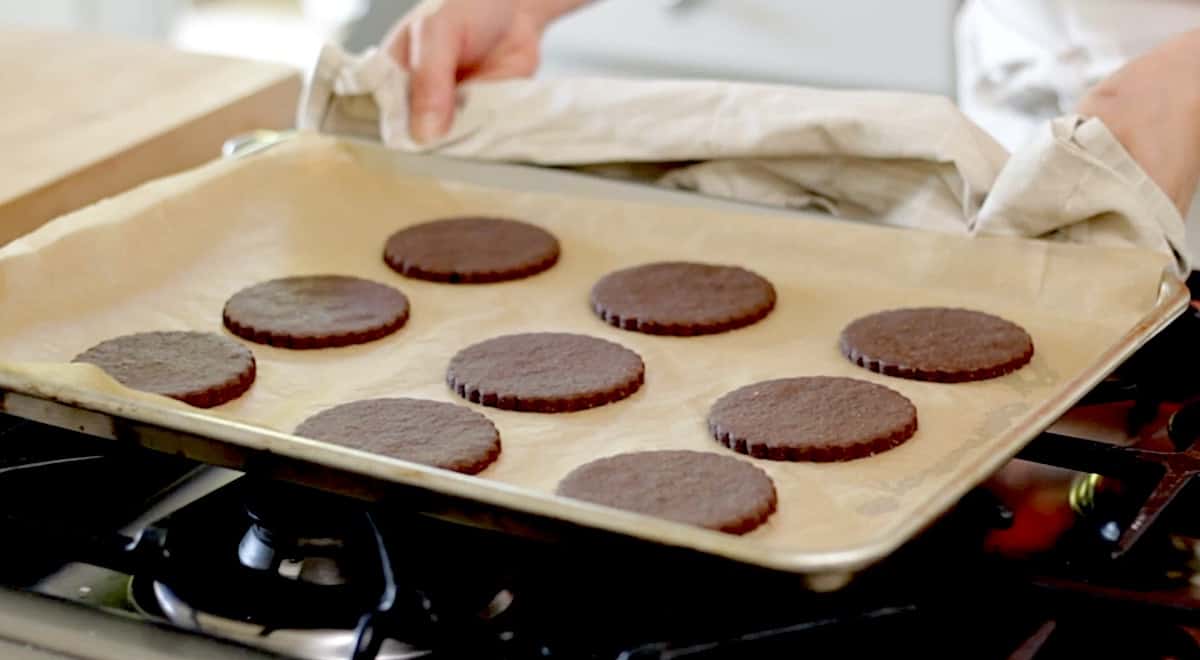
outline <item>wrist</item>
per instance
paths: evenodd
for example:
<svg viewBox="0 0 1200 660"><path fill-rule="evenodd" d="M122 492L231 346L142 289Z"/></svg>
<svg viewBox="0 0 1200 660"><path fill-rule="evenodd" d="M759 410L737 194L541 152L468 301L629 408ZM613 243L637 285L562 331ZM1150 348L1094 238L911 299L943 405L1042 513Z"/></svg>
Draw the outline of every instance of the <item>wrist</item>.
<svg viewBox="0 0 1200 660"><path fill-rule="evenodd" d="M1172 200L1182 212L1186 212L1200 177L1200 87L1200 30L1181 34L1131 62L1089 91L1080 104L1079 113L1099 118L1104 123L1129 154Z"/></svg>

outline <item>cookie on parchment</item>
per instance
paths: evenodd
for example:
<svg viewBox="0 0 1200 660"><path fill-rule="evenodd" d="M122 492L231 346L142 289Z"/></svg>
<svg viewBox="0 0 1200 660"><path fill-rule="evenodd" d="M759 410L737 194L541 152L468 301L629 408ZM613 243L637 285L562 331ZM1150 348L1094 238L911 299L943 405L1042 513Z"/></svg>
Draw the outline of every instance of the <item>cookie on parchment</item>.
<svg viewBox="0 0 1200 660"><path fill-rule="evenodd" d="M573 470L558 484L557 493L563 496L734 534L746 533L762 524L776 509L777 497L773 482L763 470L746 461L714 453L680 450L664 450L628 453L595 460Z"/></svg>
<svg viewBox="0 0 1200 660"><path fill-rule="evenodd" d="M394 270L407 277L438 282L457 283L487 283L519 279L545 271L557 262L560 252L559 242L552 234L532 224L504 218L482 217L453 217L426 222L401 229L390 236L385 245L384 260Z"/></svg>
<svg viewBox="0 0 1200 660"><path fill-rule="evenodd" d="M865 316L843 328L839 342L842 353L853 362L875 372L908 379L951 383L989 379L1011 373L1028 363L1035 352L1031 336L1019 325L993 315L966 309L929 307L889 310Z"/></svg>
<svg viewBox="0 0 1200 660"><path fill-rule="evenodd" d="M260 283L241 290L229 299L224 308L223 315L225 325L234 334L254 342L290 349L314 349L344 346L369 342L390 334L402 327L409 317L408 297L395 288L369 280L339 275L313 275L281 278Z"/></svg>
<svg viewBox="0 0 1200 660"><path fill-rule="evenodd" d="M477 474L497 459L501 450L499 432L488 418L466 407L443 402L406 398L382 398L356 401L331 408L309 417L297 427L294 434L396 458L469 474Z"/></svg>
<svg viewBox="0 0 1200 660"><path fill-rule="evenodd" d="M462 397L483 405L509 410L552 413L576 411L603 405L628 397L639 389L644 379L644 363L636 353L618 344L586 335L544 332L500 336L470 346L457 353L449 363L446 376L449 386Z"/></svg>
<svg viewBox="0 0 1200 660"><path fill-rule="evenodd" d="M656 262L615 271L601 278L591 290L591 302L594 312L611 325L648 334L686 336L720 333L750 325L766 317L776 305L776 292L771 283L759 275L740 267L687 262Z"/></svg>
<svg viewBox="0 0 1200 660"><path fill-rule="evenodd" d="M709 416L710 431L718 441L736 451L756 457L774 460L827 462L857 459L879 453L900 445L914 435L918 425L916 408L906 397L884 386L855 379L835 377L802 377L766 381L742 387L723 396L712 406Z"/></svg>
<svg viewBox="0 0 1200 660"><path fill-rule="evenodd" d="M78 355L73 361L93 364L127 387L170 397L200 408L214 407L235 399L247 391L256 378L256 363L251 351L238 342L213 333L181 331L162 331L131 334L104 341Z"/></svg>

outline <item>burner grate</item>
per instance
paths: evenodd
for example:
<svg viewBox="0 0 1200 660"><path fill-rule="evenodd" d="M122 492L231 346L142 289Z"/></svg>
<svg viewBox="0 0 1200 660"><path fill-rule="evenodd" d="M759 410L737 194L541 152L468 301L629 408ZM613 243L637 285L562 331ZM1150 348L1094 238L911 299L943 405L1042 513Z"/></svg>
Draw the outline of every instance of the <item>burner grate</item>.
<svg viewBox="0 0 1200 660"><path fill-rule="evenodd" d="M1168 423L1168 435L1175 449L1166 451L1135 446L1123 446L1052 433L1044 433L1019 452L1017 458L1106 477L1129 477L1138 482L1151 481L1153 485L1145 499L1123 529L1111 526L1101 532L1112 544L1110 555L1117 560L1127 554L1200 472L1200 446L1195 441L1200 435L1200 400L1187 403L1172 414ZM1094 479L1085 484L1086 490L1095 491L1099 482Z"/></svg>

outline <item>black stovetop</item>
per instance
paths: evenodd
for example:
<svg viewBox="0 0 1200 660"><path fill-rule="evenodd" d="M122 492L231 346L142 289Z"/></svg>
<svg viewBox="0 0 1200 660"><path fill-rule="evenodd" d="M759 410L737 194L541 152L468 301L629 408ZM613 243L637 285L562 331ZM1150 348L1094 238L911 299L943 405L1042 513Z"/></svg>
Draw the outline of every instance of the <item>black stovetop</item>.
<svg viewBox="0 0 1200 660"><path fill-rule="evenodd" d="M7 473L0 484L7 507L3 583L26 588L64 562L85 560L133 575L131 597L145 617L165 619L152 587L156 582L188 606L227 619L274 629L365 629L400 640L431 658L739 658L849 655L884 652L927 657L961 653L973 657L1007 657L1036 645L1035 658L1078 658L1081 650L1124 658L1189 657L1197 648L1186 627L1200 624L1200 601L1184 577L1167 575L1164 566L1186 566L1187 560L1163 532L1146 535L1133 553L1112 560L1102 529L1105 517L1082 516L1048 554L1017 559L989 551L986 536L1013 524L1012 513L984 488L974 492L941 521L888 560L834 594L813 594L798 577L604 535L574 542L534 540L386 510L337 496L286 484L239 479L156 522L135 540L113 536L121 517L138 513L139 499L195 467L179 459L124 449L91 461L110 469L103 482L78 475L72 463L60 463L19 488ZM249 535L265 561L250 569L238 554ZM1197 493L1186 492L1172 510L1195 511ZM48 497L67 480L79 487L74 496ZM25 438L56 431L25 425ZM1180 528L1169 515L1160 526Z"/></svg>

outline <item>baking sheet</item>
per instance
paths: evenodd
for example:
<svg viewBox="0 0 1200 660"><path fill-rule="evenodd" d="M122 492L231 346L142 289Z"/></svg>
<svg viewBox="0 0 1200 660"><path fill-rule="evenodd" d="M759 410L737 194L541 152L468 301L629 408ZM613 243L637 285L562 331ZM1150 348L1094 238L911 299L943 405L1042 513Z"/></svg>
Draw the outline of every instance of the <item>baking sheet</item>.
<svg viewBox="0 0 1200 660"><path fill-rule="evenodd" d="M778 568L805 571L857 568L903 542L1024 443L1046 406L1065 406L1062 394L1156 308L1164 258L1135 249L1103 249L1002 238L974 239L808 218L796 219L480 187L397 173L390 154L372 146L307 135L243 160L215 163L72 214L0 250L5 312L0 332L0 373L7 385L35 382L38 393L92 392L128 415L222 435L231 442L713 552ZM729 390L763 379L819 374L849 376L886 384L915 401L921 430L903 446L878 456L840 464L783 463L750 459L773 477L780 496L779 511L758 530L738 538L550 497L559 478L584 461L625 451L675 447L727 453L706 432L708 405ZM474 479L301 439L210 422L215 418L286 432L307 416L338 403L375 396L412 396L461 403L443 383L444 366L457 349L493 335L538 330L580 332L616 341L640 353L646 362L646 384L635 396L613 405L563 416L517 413L478 407L502 431L501 459ZM105 337L153 329L222 330L220 309L232 292L264 279L311 272L352 274L394 284L410 297L413 317L399 333L368 345L318 351L290 351L255 345L259 377L246 397L207 412L124 389L89 365L57 365ZM963 305L999 314L1023 325L1035 339L1033 363L1008 378L949 386L887 378L852 366L837 352L837 333L846 322L878 309L913 305ZM779 294L778 308L761 323L735 332L696 338L655 337L618 330L593 317L586 300L592 282L613 269L664 258L744 264L772 280ZM449 286L400 278L380 258L384 238L401 226L457 213L507 214L539 224L559 236L564 253L558 266L529 280L480 286Z"/></svg>

